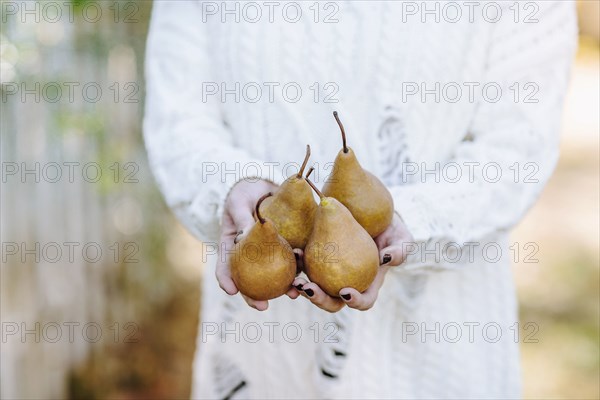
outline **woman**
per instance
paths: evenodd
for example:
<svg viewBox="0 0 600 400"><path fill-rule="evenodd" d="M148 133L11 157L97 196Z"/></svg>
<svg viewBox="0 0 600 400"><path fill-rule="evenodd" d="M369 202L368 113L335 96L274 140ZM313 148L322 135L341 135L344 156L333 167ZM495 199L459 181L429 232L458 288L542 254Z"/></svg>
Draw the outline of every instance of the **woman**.
<svg viewBox="0 0 600 400"><path fill-rule="evenodd" d="M192 396L202 398L514 398L520 395L517 306L509 264L516 253L509 248L508 233L535 201L553 169L558 155L559 116L576 41L575 4L562 2L490 3L337 2L333 3L226 3L190 2L155 2L148 41L145 137L151 165L166 200L178 217L203 243L206 266L217 274L206 273ZM377 240L382 265L375 281L364 294L344 288L345 298L332 298L300 274L287 296L266 303L241 297L229 274L227 259L235 236L253 225L252 209L258 198L295 172L289 163L302 161L306 143L312 144L315 180L322 184L342 143L331 111L337 110L344 122L349 142L364 167L379 177L391 191L397 213L391 226Z"/></svg>

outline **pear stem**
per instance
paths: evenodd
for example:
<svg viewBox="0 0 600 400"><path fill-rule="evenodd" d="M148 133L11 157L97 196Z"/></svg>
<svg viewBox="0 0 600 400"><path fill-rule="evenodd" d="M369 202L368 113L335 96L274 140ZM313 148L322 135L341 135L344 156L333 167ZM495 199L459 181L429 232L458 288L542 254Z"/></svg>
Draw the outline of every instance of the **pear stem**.
<svg viewBox="0 0 600 400"><path fill-rule="evenodd" d="M273 193L269 192L261 197L257 202L255 209L255 213L257 218L261 224L263 224L267 221L261 215L259 209L262 202L267 198L273 195L271 194Z"/></svg>
<svg viewBox="0 0 600 400"><path fill-rule="evenodd" d="M348 153L348 148L346 142L346 138L344 126L339 118L337 111L334 111L333 114L340 128L342 136L343 145L343 149L344 153Z"/></svg>
<svg viewBox="0 0 600 400"><path fill-rule="evenodd" d="M305 179L307 182L311 187L318 195L322 200L325 197L322 192L318 189L310 179L306 178Z"/></svg>
<svg viewBox="0 0 600 400"><path fill-rule="evenodd" d="M306 154L303 162L297 176L298 178L302 178L304 170L307 164L310 157L311 153L310 145L307 144L306 149Z"/></svg>
<svg viewBox="0 0 600 400"><path fill-rule="evenodd" d="M307 177L308 179L314 170L314 166L311 166L309 170L306 175L306 179Z"/></svg>

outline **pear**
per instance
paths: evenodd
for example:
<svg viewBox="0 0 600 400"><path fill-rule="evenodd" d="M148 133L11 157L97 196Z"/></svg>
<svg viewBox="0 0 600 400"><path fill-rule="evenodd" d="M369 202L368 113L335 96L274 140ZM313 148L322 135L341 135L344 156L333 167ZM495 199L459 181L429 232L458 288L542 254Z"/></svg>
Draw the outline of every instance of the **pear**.
<svg viewBox="0 0 600 400"><path fill-rule="evenodd" d="M303 173L311 153L309 144L307 145L305 158L298 174L292 176L282 183L273 196L266 199L261 206L261 211L263 215L274 223L280 235L287 240L290 245L294 248L304 249L311 231L317 207L311 188L303 178Z"/></svg>
<svg viewBox="0 0 600 400"><path fill-rule="evenodd" d="M335 160L332 173L324 185L322 190L325 197L332 197L338 200L347 207L357 221L373 238L379 235L389 226L392 221L394 209L392 196L382 182L369 172L361 167L353 150L346 145L345 131L336 111L333 112L334 116L341 130L343 145Z"/></svg>
<svg viewBox="0 0 600 400"><path fill-rule="evenodd" d="M307 276L329 295L335 297L340 297L339 293L342 288L351 287L360 292L365 291L372 283L377 273L379 264L379 254L378 249L374 241L368 233L354 218L348 209L340 202L334 198L324 196L307 178L307 181L320 197L320 203L316 213L313 229L304 253L304 268Z"/></svg>
<svg viewBox="0 0 600 400"><path fill-rule="evenodd" d="M230 261L230 268L232 279L241 293L255 300L268 300L276 298L286 293L289 289L296 275L296 261L292 248L285 239L279 235L274 223L262 216L259 209L262 202L273 194L267 193L258 200L255 211L257 221L245 237L236 243Z"/></svg>

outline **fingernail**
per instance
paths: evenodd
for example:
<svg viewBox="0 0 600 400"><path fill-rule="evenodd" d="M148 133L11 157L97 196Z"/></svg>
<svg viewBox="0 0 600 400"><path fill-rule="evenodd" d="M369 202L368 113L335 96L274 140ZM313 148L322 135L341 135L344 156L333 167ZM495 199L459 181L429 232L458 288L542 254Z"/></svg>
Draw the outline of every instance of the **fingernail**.
<svg viewBox="0 0 600 400"><path fill-rule="evenodd" d="M312 297L314 295L314 291L311 289L305 289L304 291L308 297Z"/></svg>
<svg viewBox="0 0 600 400"><path fill-rule="evenodd" d="M390 254L384 254L383 260L383 264L386 264L390 262L392 258Z"/></svg>
<svg viewBox="0 0 600 400"><path fill-rule="evenodd" d="M300 258L300 257L298 253L294 252L295 259L298 261Z"/></svg>
<svg viewBox="0 0 600 400"><path fill-rule="evenodd" d="M348 301L352 300L351 299L351 294L344 294L340 296L345 300Z"/></svg>
<svg viewBox="0 0 600 400"><path fill-rule="evenodd" d="M302 290L303 288L303 284L297 284L299 285L295 285L294 287L299 290Z"/></svg>
<svg viewBox="0 0 600 400"><path fill-rule="evenodd" d="M243 235L243 230L239 230L234 238L234 244L237 244L239 241L239 237L242 233Z"/></svg>

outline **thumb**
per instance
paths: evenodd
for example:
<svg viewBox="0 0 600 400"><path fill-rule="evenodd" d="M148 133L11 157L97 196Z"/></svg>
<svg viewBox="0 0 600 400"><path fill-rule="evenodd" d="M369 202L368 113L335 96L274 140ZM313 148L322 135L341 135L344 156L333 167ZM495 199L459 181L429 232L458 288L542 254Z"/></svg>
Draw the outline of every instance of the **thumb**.
<svg viewBox="0 0 600 400"><path fill-rule="evenodd" d="M401 264L405 261L406 257L403 250L401 245L395 244L381 249L379 254L380 258L380 265L393 266L397 266Z"/></svg>
<svg viewBox="0 0 600 400"><path fill-rule="evenodd" d="M243 231L243 234L246 234L250 228L254 225L255 221L253 215L253 209L246 204L233 202L229 208L229 213L231 217L233 223L237 231Z"/></svg>

